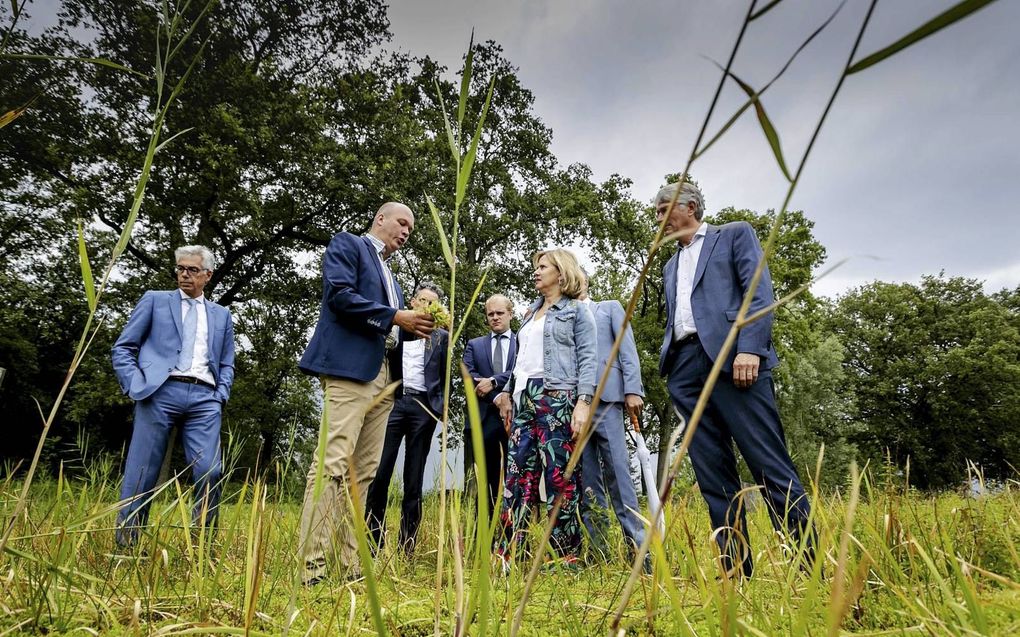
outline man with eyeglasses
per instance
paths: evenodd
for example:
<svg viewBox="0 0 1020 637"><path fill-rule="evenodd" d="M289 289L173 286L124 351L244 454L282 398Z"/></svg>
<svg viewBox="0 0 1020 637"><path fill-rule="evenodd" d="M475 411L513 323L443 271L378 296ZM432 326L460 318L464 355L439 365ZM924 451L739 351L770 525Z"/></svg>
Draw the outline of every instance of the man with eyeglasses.
<svg viewBox="0 0 1020 637"><path fill-rule="evenodd" d="M214 266L213 254L206 246L192 245L175 250L178 289L171 291L148 291L142 297L112 349L113 366L122 390L135 401L134 424L120 497L125 502L117 517L116 542L125 548L136 544L141 527L146 523L152 492L156 484L172 428L179 427L188 465L191 469L195 490L195 501L192 518L195 527L215 528L219 501L221 472L220 435L222 408L229 397L234 374L234 342L232 318L228 310L204 297L204 288L210 280Z"/></svg>
<svg viewBox="0 0 1020 637"><path fill-rule="evenodd" d="M448 331L436 328L428 339L416 339L403 342L402 363L402 388L388 419L378 471L368 491L366 507L366 521L376 550L381 549L385 542L385 515L391 479L401 444L404 443L403 494L398 544L409 557L413 552L422 515L422 501L424 470L438 420L442 416L448 343ZM429 281L418 285L411 303L412 309L424 312L431 303L439 303L442 293L439 287Z"/></svg>

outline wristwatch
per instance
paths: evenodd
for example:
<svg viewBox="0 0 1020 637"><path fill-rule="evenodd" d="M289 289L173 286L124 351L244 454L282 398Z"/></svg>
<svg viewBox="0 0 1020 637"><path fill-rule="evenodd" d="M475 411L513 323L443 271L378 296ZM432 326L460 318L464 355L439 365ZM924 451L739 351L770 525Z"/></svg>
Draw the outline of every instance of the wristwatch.
<svg viewBox="0 0 1020 637"><path fill-rule="evenodd" d="M578 394L578 401L583 402L588 405L592 404L591 403L593 398L591 394Z"/></svg>

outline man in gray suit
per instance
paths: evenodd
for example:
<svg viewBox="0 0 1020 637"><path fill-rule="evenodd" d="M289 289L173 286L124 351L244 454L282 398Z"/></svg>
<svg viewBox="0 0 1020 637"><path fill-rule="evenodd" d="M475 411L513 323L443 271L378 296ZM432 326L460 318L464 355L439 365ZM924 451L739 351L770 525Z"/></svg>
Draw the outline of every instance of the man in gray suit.
<svg viewBox="0 0 1020 637"><path fill-rule="evenodd" d="M633 482L630 475L630 460L625 438L625 428L630 417L639 417L643 407L643 392L640 363L633 334L629 324L624 332L624 307L616 300L594 302L588 296L587 280L579 299L588 304L596 322L598 359L597 378L601 379L608 365L609 373L593 421L592 435L582 454L582 516L596 554L606 555L608 551L603 513L607 508L607 485L609 498L626 540L635 548L644 541L644 527L637 515L638 504ZM617 337L622 330L624 334L617 357L610 361L609 356Z"/></svg>

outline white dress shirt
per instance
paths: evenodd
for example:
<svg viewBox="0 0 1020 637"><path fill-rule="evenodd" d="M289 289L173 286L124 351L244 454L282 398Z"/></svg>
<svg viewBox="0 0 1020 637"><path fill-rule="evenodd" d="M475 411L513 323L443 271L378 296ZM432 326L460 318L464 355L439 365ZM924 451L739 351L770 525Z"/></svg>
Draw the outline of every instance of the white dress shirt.
<svg viewBox="0 0 1020 637"><path fill-rule="evenodd" d="M426 339L417 338L411 341L404 341L402 357L403 383L405 388L420 391L426 391L424 368L425 364L425 349Z"/></svg>
<svg viewBox="0 0 1020 637"><path fill-rule="evenodd" d="M172 375L179 376L197 378L215 387L215 379L209 367L208 348L208 322L204 294L194 299L198 302L192 308L197 311L196 334L193 352L192 364L189 370L175 370ZM191 299L183 291L178 290L181 296L181 309L182 325L191 307L184 299Z"/></svg>
<svg viewBox="0 0 1020 637"><path fill-rule="evenodd" d="M676 341L697 332L695 321L691 304L691 297L696 270L707 229L707 224L703 222L690 240L692 241L680 250L678 256L676 291L676 310L673 320L673 340Z"/></svg>
<svg viewBox="0 0 1020 637"><path fill-rule="evenodd" d="M544 328L546 313L540 319L532 320L525 324L518 334L518 345L517 356L514 371L514 402L520 405L520 397L526 386L529 378L544 378Z"/></svg>

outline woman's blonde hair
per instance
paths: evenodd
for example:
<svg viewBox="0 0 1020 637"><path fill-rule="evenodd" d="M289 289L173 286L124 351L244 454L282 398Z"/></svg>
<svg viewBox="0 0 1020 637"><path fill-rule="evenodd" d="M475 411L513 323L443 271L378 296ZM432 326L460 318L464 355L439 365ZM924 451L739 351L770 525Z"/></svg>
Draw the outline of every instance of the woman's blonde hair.
<svg viewBox="0 0 1020 637"><path fill-rule="evenodd" d="M534 267L537 267L540 259L545 255L552 266L557 268L560 274L560 289L562 294L570 298L577 298L584 288L585 275L574 254L563 247L537 251L532 259Z"/></svg>

